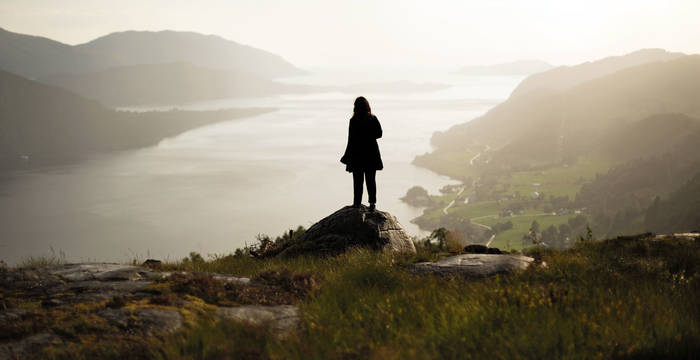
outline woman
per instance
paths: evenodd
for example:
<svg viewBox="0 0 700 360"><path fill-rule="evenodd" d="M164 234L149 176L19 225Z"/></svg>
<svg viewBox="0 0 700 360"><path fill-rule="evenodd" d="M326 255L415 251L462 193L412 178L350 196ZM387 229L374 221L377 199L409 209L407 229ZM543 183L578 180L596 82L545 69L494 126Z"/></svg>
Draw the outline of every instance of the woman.
<svg viewBox="0 0 700 360"><path fill-rule="evenodd" d="M369 197L370 210L374 210L376 206L376 186L375 175L377 170L383 170L383 165L376 139L382 138L382 130L377 117L372 114L369 103L365 97L358 97L354 103L354 114L350 120L348 140L346 149L344 154L340 161L346 165L346 170L353 173L353 182L354 194L353 207L360 207L363 193L363 179L367 184L367 189Z"/></svg>

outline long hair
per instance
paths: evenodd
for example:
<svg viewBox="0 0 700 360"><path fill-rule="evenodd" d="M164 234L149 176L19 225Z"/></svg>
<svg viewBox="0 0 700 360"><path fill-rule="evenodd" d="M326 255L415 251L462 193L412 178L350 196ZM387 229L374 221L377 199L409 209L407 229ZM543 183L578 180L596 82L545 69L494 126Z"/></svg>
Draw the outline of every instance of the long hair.
<svg viewBox="0 0 700 360"><path fill-rule="evenodd" d="M365 97L361 96L355 99L354 103L354 107L353 111L355 116L369 115L371 114L371 110L370 105L368 101Z"/></svg>

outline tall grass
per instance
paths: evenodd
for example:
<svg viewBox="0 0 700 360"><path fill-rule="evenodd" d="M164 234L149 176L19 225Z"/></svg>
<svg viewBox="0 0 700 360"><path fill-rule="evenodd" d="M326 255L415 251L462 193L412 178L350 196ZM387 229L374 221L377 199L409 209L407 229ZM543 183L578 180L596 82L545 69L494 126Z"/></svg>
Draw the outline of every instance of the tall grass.
<svg viewBox="0 0 700 360"><path fill-rule="evenodd" d="M343 359L496 359L694 358L700 351L700 245L697 241L677 239L662 240L617 239L608 241L581 243L566 251L537 249L529 253L547 264L515 274L476 280L463 278L414 275L408 268L409 264L436 255L427 253L409 257L393 257L388 254L354 250L338 257L258 260L243 256L232 256L164 265L170 268L253 276L265 272L285 269L315 273L321 281L321 289L300 303L302 317L299 331L286 337L279 337L268 330L237 323L202 321L200 325L153 344L148 357L196 359L204 358Z"/></svg>

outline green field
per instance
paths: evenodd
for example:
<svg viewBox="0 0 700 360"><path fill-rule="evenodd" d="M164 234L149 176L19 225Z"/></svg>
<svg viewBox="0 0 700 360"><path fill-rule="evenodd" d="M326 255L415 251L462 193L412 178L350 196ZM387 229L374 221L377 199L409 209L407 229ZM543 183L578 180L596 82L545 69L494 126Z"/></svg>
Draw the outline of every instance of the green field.
<svg viewBox="0 0 700 360"><path fill-rule="evenodd" d="M496 219L495 218L479 220L475 222L491 226L497 222L502 222L511 221L513 224L513 229L507 230L497 234L495 240L489 245L500 249L511 250L518 250L533 244L526 244L523 247L522 238L523 234L528 232L533 221L536 220L539 224L541 229L545 229L552 225L556 226L567 223L569 219L576 217L576 214L559 216L553 215L518 215L511 217Z"/></svg>
<svg viewBox="0 0 700 360"><path fill-rule="evenodd" d="M413 162L415 165L420 166L441 174L463 181L471 177L475 178L479 176L478 170L474 167L470 166L470 160L480 151L449 151L444 150L417 156Z"/></svg>
<svg viewBox="0 0 700 360"><path fill-rule="evenodd" d="M509 184L509 193L514 194L518 192L523 195L528 195L534 191L538 191L547 195L562 196L568 196L573 199L583 183L594 178L597 173L604 173L609 169L610 164L604 161L588 159L581 159L575 164L567 167L562 166L540 171L530 171L516 172L508 176L503 176L498 178L499 183L505 184ZM532 184L540 184L537 186Z"/></svg>
<svg viewBox="0 0 700 360"><path fill-rule="evenodd" d="M499 233L491 244L492 247L517 250L523 247L522 236L529 231L532 221L536 219L540 225L540 231L552 225L556 226L567 223L576 214L558 216L543 214L545 209L549 211L556 210L550 198L565 196L572 201L584 183L594 178L596 174L606 172L610 165L604 161L589 159L582 159L569 166L561 166L539 171L527 171L515 172L509 175L490 179L489 184L481 184L479 189L470 186L459 196L455 194L444 194L431 196L434 204L430 209L426 209L423 215L414 221L426 230L432 230L445 224L445 214L442 209L453 200L457 201L447 210L450 218L466 218L475 223L491 226L497 223L511 221L514 228ZM489 195L493 198L464 204L464 198L472 196L478 193ZM511 217L497 218L504 210L523 206L522 212L518 211ZM531 194L536 191L541 195L541 200L533 200ZM469 176L474 175L474 169L470 168ZM511 198L511 200L496 200L502 198Z"/></svg>

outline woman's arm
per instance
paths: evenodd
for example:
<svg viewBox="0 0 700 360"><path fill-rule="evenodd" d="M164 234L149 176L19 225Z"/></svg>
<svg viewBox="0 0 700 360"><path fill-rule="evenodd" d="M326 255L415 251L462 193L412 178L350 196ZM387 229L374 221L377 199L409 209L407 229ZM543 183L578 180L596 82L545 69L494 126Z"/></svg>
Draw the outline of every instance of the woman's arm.
<svg viewBox="0 0 700 360"><path fill-rule="evenodd" d="M381 138L383 134L383 132L380 124L377 117L375 116L372 118L374 119L375 127L375 139Z"/></svg>
<svg viewBox="0 0 700 360"><path fill-rule="evenodd" d="M342 157L341 158L340 162L347 165L349 162L350 153L351 149L350 149L353 137L353 122L351 119L348 131L348 138L346 148L344 153Z"/></svg>

